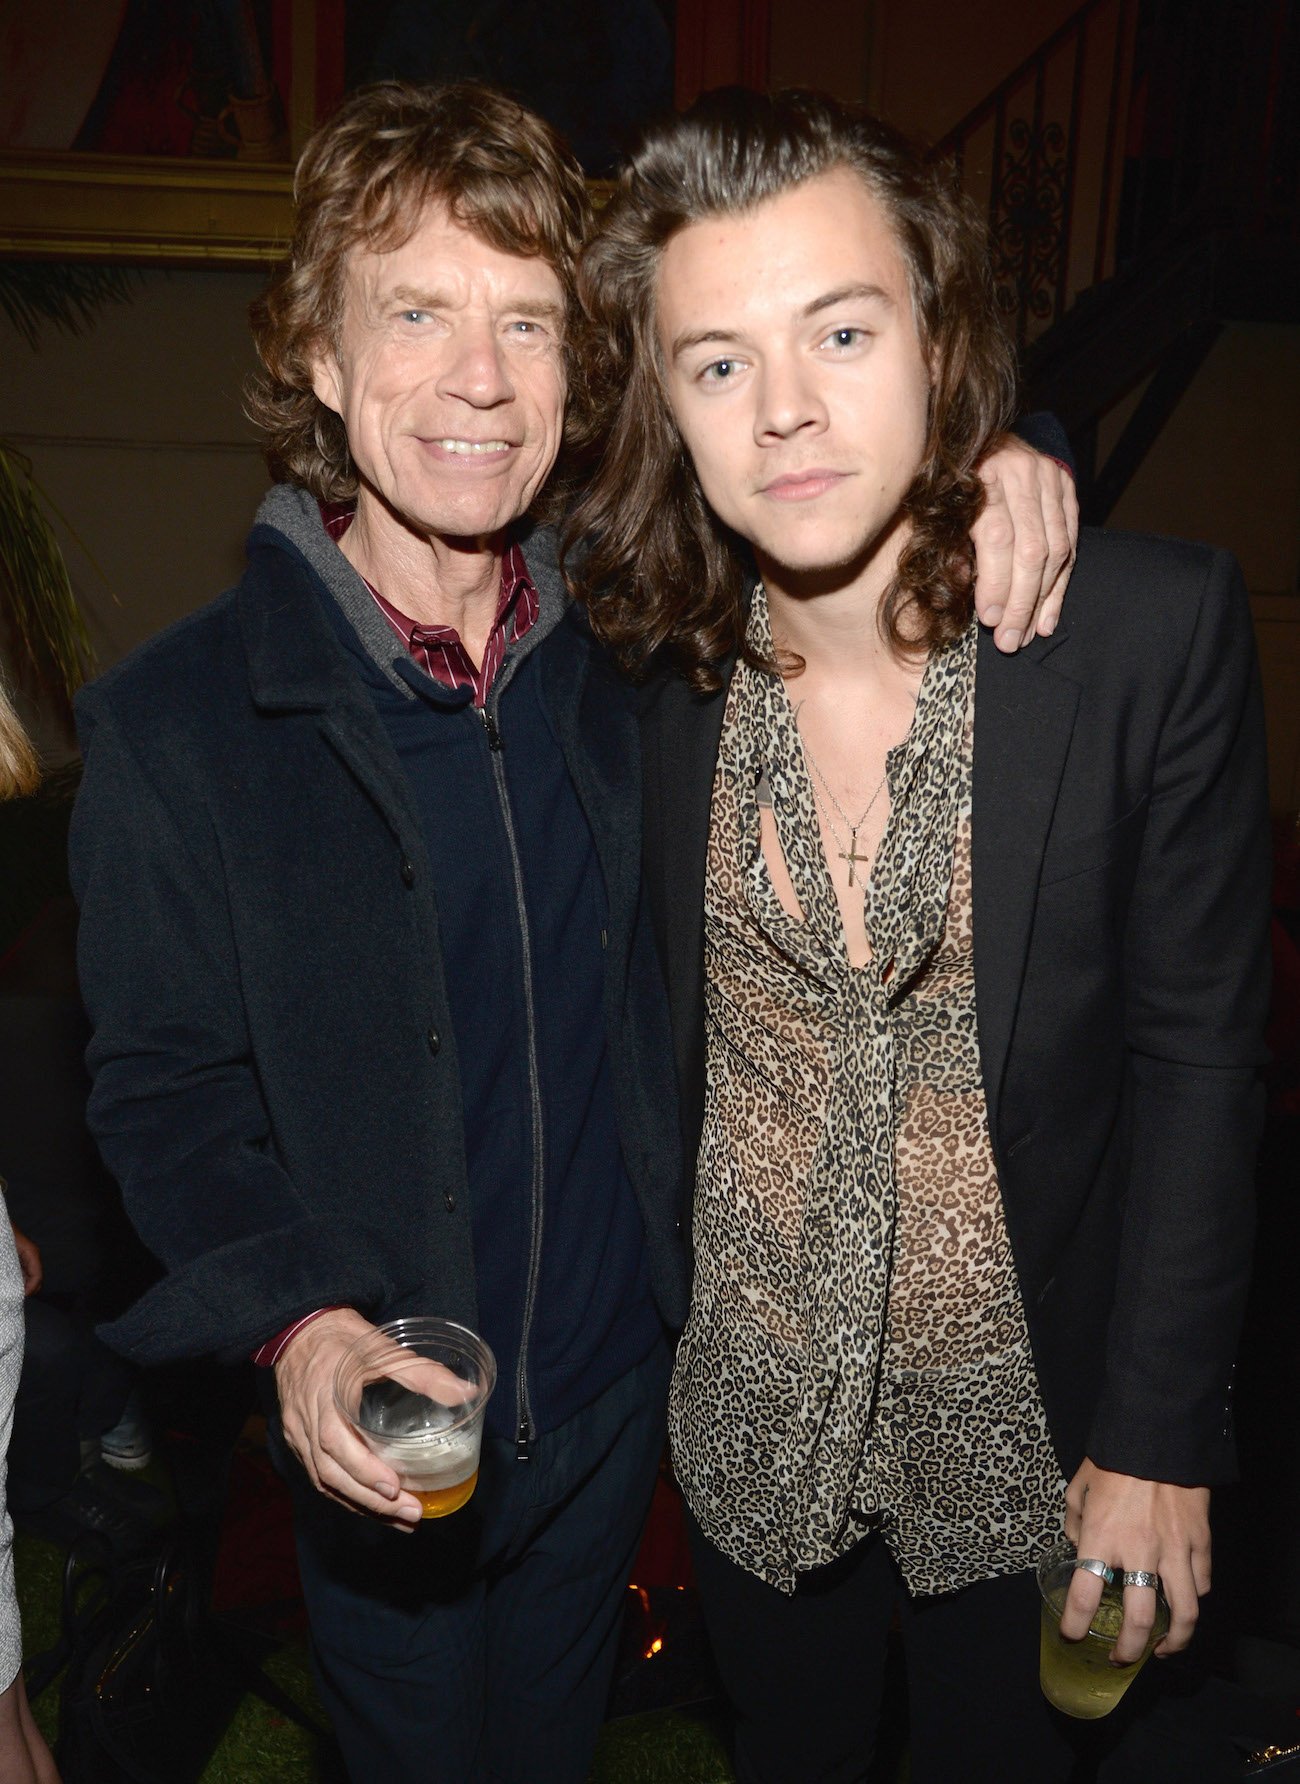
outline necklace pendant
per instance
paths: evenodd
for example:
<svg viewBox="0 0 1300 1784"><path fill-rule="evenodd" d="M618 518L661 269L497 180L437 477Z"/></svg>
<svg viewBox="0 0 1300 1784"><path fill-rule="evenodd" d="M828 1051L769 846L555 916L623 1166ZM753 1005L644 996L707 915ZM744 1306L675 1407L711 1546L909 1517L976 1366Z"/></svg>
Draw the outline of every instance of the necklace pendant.
<svg viewBox="0 0 1300 1784"><path fill-rule="evenodd" d="M868 857L856 855L856 841L857 829L852 827L850 837L850 845L847 851L839 850L840 858L846 860L849 864L848 885L853 888L856 884L855 875L856 865L865 863Z"/></svg>

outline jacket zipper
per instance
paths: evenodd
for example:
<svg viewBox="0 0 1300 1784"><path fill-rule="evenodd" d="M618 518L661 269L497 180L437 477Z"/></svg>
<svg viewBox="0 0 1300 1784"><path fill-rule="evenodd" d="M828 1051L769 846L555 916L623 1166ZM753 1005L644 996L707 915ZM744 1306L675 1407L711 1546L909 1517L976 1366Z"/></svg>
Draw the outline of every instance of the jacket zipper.
<svg viewBox="0 0 1300 1784"><path fill-rule="evenodd" d="M528 1462L534 1433L527 1379L528 1351L540 1273L543 1215L544 1149L530 929L525 901L522 871L503 763L503 742L497 718L486 705L479 710L489 745L494 783L508 843L514 884L521 946L527 1039L529 1089L532 1119L532 1198L529 1264L516 1375L516 1461Z"/></svg>

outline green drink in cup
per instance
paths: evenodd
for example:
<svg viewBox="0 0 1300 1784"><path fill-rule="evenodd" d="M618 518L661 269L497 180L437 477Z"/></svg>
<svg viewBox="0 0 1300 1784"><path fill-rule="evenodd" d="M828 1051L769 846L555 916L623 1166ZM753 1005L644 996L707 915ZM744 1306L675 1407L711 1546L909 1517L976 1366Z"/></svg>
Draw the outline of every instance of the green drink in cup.
<svg viewBox="0 0 1300 1784"><path fill-rule="evenodd" d="M1162 1593L1157 1589L1155 1622L1142 1655L1131 1664L1115 1665L1109 1658L1123 1621L1123 1589L1119 1582L1104 1582L1101 1599L1087 1633L1080 1641L1067 1641L1060 1634L1060 1619L1076 1568L1076 1552L1072 1544L1061 1544L1042 1558L1037 1569L1041 1611L1040 1650L1040 1683L1047 1700L1065 1714L1078 1719L1095 1719L1111 1713L1153 1650L1168 1631L1171 1613Z"/></svg>

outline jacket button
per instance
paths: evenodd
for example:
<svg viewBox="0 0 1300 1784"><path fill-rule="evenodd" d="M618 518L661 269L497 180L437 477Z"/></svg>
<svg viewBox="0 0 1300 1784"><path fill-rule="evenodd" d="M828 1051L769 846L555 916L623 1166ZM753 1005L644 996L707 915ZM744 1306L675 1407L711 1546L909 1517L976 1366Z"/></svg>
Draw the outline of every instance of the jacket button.
<svg viewBox="0 0 1300 1784"><path fill-rule="evenodd" d="M415 874L413 865L409 859L404 859L401 865L400 873L403 884L409 889L413 886Z"/></svg>
<svg viewBox="0 0 1300 1784"><path fill-rule="evenodd" d="M456 1201L454 1194L449 1191L444 1191L444 1201L448 1212L455 1211Z"/></svg>
<svg viewBox="0 0 1300 1784"><path fill-rule="evenodd" d="M426 1038L429 1050L431 1054L436 1056L440 1050L440 1037L436 1029L431 1027L427 1032Z"/></svg>

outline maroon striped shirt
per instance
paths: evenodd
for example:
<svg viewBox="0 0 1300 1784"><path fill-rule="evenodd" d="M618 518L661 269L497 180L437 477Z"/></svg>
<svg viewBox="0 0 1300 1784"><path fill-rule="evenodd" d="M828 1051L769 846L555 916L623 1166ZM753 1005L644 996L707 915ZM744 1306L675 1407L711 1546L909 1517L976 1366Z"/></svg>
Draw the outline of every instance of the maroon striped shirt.
<svg viewBox="0 0 1300 1784"><path fill-rule="evenodd" d="M475 666L455 628L444 625L424 625L410 619L366 581L372 599L416 663L447 688L471 688L474 707L482 708L501 666L508 644L523 638L537 621L539 606L536 588L529 576L521 547L514 543L503 553L498 601L493 623L480 666ZM320 505L326 530L338 544L353 519L353 510L343 505Z"/></svg>

